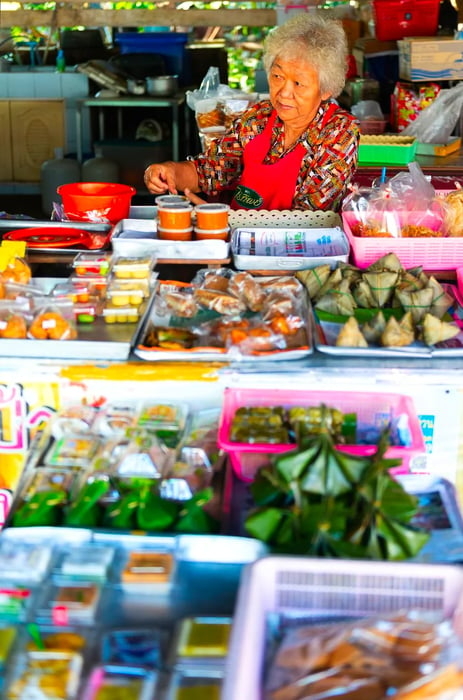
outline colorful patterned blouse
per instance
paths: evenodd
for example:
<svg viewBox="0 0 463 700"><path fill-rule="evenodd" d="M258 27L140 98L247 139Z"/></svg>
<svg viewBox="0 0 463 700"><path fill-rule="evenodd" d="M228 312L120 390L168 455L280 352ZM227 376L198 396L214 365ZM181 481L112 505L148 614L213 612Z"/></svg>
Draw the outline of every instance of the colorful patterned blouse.
<svg viewBox="0 0 463 700"><path fill-rule="evenodd" d="M339 209L357 165L359 133L358 123L352 115L339 107L324 125L323 120L329 103L322 103L313 121L297 142L303 144L307 152L302 162L293 201L293 209L328 210L335 211ZM211 195L226 190L234 189L243 167L242 159L244 147L256 135L262 132L273 109L270 101L266 100L254 105L234 121L231 132L213 141L206 152L192 159L197 169L201 192ZM274 127L272 146L264 162L271 165L284 154L284 124L277 116Z"/></svg>

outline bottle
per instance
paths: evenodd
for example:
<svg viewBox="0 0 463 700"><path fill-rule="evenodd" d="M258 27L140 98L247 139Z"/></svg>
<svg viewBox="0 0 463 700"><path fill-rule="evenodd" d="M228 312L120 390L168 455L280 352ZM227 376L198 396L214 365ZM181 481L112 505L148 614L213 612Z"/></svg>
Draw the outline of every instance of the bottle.
<svg viewBox="0 0 463 700"><path fill-rule="evenodd" d="M82 164L82 182L94 182L119 183L119 167L117 163L109 159L105 158L101 149L95 146L95 157L89 159Z"/></svg>
<svg viewBox="0 0 463 700"><path fill-rule="evenodd" d="M81 169L78 161L71 158L64 158L63 152L63 148L54 148L54 158L43 162L41 168L41 178L40 183L42 210L48 215L52 214L54 202L61 203L59 195L57 193L57 188L59 185L72 183L80 181L80 173Z"/></svg>
<svg viewBox="0 0 463 700"><path fill-rule="evenodd" d="M56 60L56 71L61 73L65 72L66 67L66 63L65 59L64 52L61 48L60 50L59 48Z"/></svg>

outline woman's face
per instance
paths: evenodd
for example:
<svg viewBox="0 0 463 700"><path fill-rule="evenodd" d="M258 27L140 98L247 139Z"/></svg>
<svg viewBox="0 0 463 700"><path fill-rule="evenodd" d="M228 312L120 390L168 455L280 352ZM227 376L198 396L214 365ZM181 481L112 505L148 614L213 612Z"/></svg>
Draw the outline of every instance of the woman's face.
<svg viewBox="0 0 463 700"><path fill-rule="evenodd" d="M268 76L270 100L279 117L285 124L298 130L302 130L306 128L314 117L322 100L326 100L330 95L326 93L321 93L319 78L317 70L305 60L276 57Z"/></svg>

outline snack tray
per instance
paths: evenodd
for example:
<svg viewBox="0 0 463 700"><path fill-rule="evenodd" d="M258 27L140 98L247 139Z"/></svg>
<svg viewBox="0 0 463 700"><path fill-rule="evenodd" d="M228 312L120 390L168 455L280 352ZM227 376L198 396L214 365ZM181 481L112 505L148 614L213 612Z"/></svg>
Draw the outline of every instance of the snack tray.
<svg viewBox="0 0 463 700"><path fill-rule="evenodd" d="M33 228L42 229L56 229L58 231L65 229L79 229L91 233L100 234L109 234L112 226L108 223L102 223L71 221L59 221L28 219L0 219L0 236L7 232ZM26 252L30 253L42 253L75 255L89 249L81 245L73 247L49 248L45 246L32 250ZM99 248L92 248L92 252L99 252L107 249L108 245L106 244Z"/></svg>
<svg viewBox="0 0 463 700"><path fill-rule="evenodd" d="M5 338L0 344L0 357L11 357L40 358L66 360L89 360L96 359L127 360L138 331L150 309L151 299L141 314L137 323L113 324L106 323L102 317L97 317L93 323L83 324L77 324L78 338L74 340L11 339ZM39 278L44 291L51 290L56 283L63 282L63 278Z"/></svg>
<svg viewBox="0 0 463 700"><path fill-rule="evenodd" d="M436 346L426 346L417 342L405 347L370 347L366 348L350 347L336 347L335 341L340 329L340 324L318 319L315 309L313 312L315 329L314 330L314 340L317 350L323 353L341 356L368 357L432 358L437 357L444 358L463 357L463 315L462 300L455 285L443 284L444 290L453 295L455 299L455 310L454 321L460 326L460 333L455 337Z"/></svg>
<svg viewBox="0 0 463 700"><path fill-rule="evenodd" d="M311 268L328 263L333 269L337 262L347 262L349 254L349 242L344 232L338 227L328 228L285 227L251 228L241 226L232 229L231 246L235 267L242 270L264 270L268 271L297 270ZM256 254L243 254L243 238L249 239L253 237ZM264 254L258 254L258 250L280 251L285 249L287 253L275 254L271 252Z"/></svg>
<svg viewBox="0 0 463 700"><path fill-rule="evenodd" d="M147 218L137 219L130 218L121 220L114 226L111 236L111 242L113 250L116 254L125 256L136 254L140 252L156 252L158 259L213 260L225 260L229 254L229 243L222 240L174 241L157 239L157 229L156 220Z"/></svg>
<svg viewBox="0 0 463 700"><path fill-rule="evenodd" d="M224 349L216 348L204 348L198 347L193 349L175 350L156 349L144 346L142 342L150 322L155 326L166 326L165 317L157 317L154 311L150 314L145 314L145 322L140 326L133 352L136 356L146 361L169 361L214 362L245 364L260 364L264 362L273 362L302 359L313 353L312 323L310 321L308 306L304 310L304 316L308 345L303 347L291 349L271 351L257 355L242 355L237 348ZM154 301L151 308L155 308Z"/></svg>
<svg viewBox="0 0 463 700"><path fill-rule="evenodd" d="M414 160L418 143L414 137L410 137L398 135L361 135L359 146L358 161L359 165L406 165Z"/></svg>
<svg viewBox="0 0 463 700"><path fill-rule="evenodd" d="M286 556L267 556L245 568L242 575L231 636L221 700L262 700L262 677L266 647L267 619L269 614L299 616L307 620L308 616L337 618L356 617L393 613L404 608L441 613L448 619L453 615L460 601L463 584L463 568L451 565L424 564L413 562L394 562L350 560L347 566L344 560Z"/></svg>

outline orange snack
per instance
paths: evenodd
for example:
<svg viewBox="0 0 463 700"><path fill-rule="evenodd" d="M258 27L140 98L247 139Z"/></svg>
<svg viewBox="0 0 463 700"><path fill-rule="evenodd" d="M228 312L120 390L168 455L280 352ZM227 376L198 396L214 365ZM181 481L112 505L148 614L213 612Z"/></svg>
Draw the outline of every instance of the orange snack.
<svg viewBox="0 0 463 700"><path fill-rule="evenodd" d="M128 583L164 583L168 581L172 573L173 563L173 558L171 554L153 552L131 551L127 563L121 575L122 581Z"/></svg>
<svg viewBox="0 0 463 700"><path fill-rule="evenodd" d="M24 259L17 257L13 257L9 261L5 269L0 274L1 282L16 282L22 284L28 284L32 276L31 269Z"/></svg>
<svg viewBox="0 0 463 700"><path fill-rule="evenodd" d="M46 311L37 315L32 322L29 329L29 336L36 339L72 340L77 337L76 331L73 327L62 315L55 311Z"/></svg>
<svg viewBox="0 0 463 700"><path fill-rule="evenodd" d="M0 338L13 338L15 339L27 337L27 328L25 319L18 314L12 314L5 319L0 319Z"/></svg>

